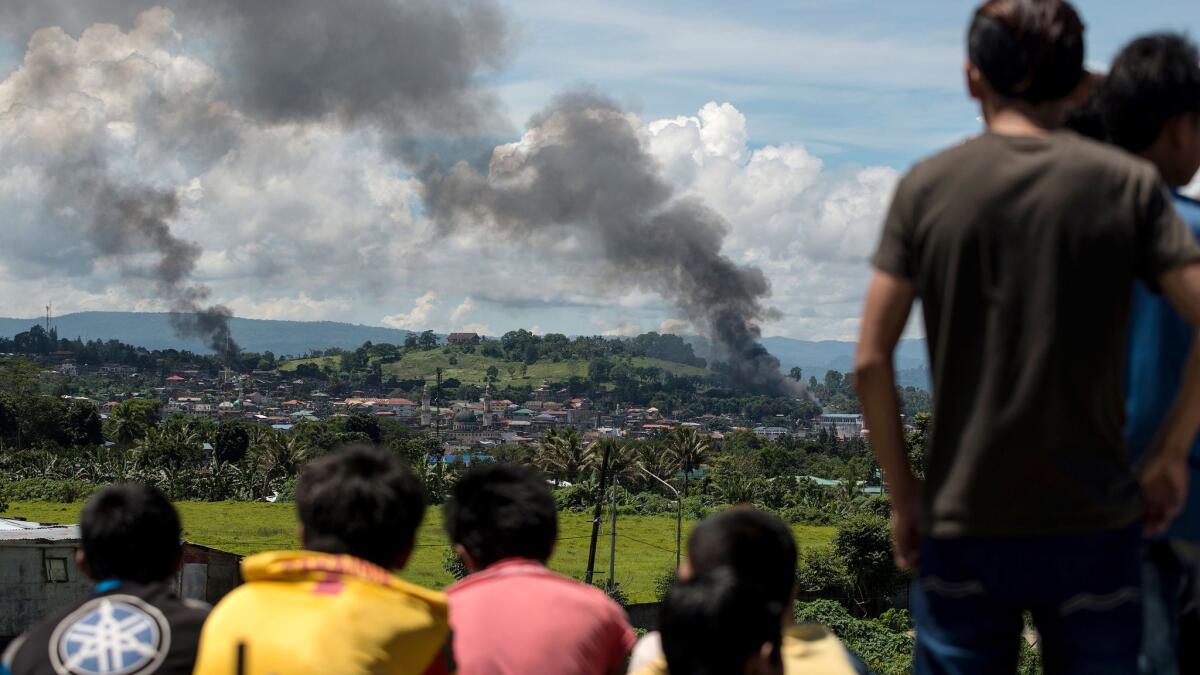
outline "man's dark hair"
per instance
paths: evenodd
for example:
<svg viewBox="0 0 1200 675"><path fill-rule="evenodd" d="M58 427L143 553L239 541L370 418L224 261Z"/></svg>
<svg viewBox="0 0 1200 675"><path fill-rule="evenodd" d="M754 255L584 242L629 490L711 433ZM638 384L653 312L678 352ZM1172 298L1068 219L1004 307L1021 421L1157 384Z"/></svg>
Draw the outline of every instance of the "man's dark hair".
<svg viewBox="0 0 1200 675"><path fill-rule="evenodd" d="M181 553L181 525L177 512L163 493L154 487L133 483L108 486L91 498L83 511L80 524L82 546L90 574L96 580L116 579L146 584L164 581L175 572Z"/></svg>
<svg viewBox="0 0 1200 675"><path fill-rule="evenodd" d="M1125 47L1116 58L1108 75L1102 98L1105 124L1114 143L1134 153L1141 152L1153 144L1169 121L1180 114L1200 113L1200 55L1195 44L1180 34L1160 33L1138 38Z"/></svg>
<svg viewBox="0 0 1200 675"><path fill-rule="evenodd" d="M718 568L676 583L667 595L660 612L660 627L662 646L670 673L674 675L729 675L743 672L747 659L758 652L765 643L775 644L777 656L782 638L782 623L785 604L773 597L761 586L741 579L727 568Z"/></svg>
<svg viewBox="0 0 1200 675"><path fill-rule="evenodd" d="M296 500L306 548L321 552L352 555L386 568L394 567L403 555L411 551L417 530L423 518L426 506L423 485L397 457L365 446L349 446L309 464L301 475L296 488Z"/></svg>
<svg viewBox="0 0 1200 675"><path fill-rule="evenodd" d="M968 57L998 94L1005 97L1035 103L1064 99L1074 91L1086 74L1084 67L1084 24L1071 4L1062 0L987 0L976 10L968 32Z"/></svg>
<svg viewBox="0 0 1200 675"><path fill-rule="evenodd" d="M503 463L475 466L465 473L454 486L451 500L445 505L445 527L451 542L463 546L479 566L485 567L505 558L520 557L546 562L552 553L557 535L557 510L555 500L544 480L533 472L519 465Z"/></svg>
<svg viewBox="0 0 1200 675"><path fill-rule="evenodd" d="M791 530L777 516L750 508L736 507L706 518L695 527L688 541L688 559L693 571L699 575L720 567L729 567L740 579L752 580L766 589L777 602L789 602L794 589L797 561L797 550Z"/></svg>
<svg viewBox="0 0 1200 675"><path fill-rule="evenodd" d="M1102 105L1103 85L1103 79L1097 77L1092 86L1087 99L1083 105L1076 109L1071 111L1062 127L1073 131L1086 138L1100 142L1108 142L1108 132L1104 121Z"/></svg>

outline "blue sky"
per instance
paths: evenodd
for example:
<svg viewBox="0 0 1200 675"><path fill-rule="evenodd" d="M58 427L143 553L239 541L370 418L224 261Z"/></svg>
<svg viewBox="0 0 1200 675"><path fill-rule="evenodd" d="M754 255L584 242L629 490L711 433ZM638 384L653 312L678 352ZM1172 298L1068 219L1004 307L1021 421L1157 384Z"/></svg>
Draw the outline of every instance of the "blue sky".
<svg viewBox="0 0 1200 675"><path fill-rule="evenodd" d="M961 80L964 28L975 3L953 0L882 2L875 0L777 0L741 3L667 0L658 2L533 0L509 3L524 37L512 66L500 78L502 95L515 119L523 119L560 87L585 81L641 110L646 118L668 117L692 111L711 100L732 102L748 119L752 143L801 143L831 164L887 164L901 169L933 149L978 129L975 110L965 96ZM1125 40L1141 32L1166 29L1200 31L1200 4L1192 0L1154 0L1150 2L1085 1L1076 3L1088 26L1088 60L1098 66L1108 62Z"/></svg>
<svg viewBox="0 0 1200 675"><path fill-rule="evenodd" d="M476 330L494 335L520 327L571 334L633 334L654 329L695 330L655 289L625 287L571 235L541 246L515 245L489 233L438 238L422 220L418 189L368 132L319 123L297 128L237 122L232 151L196 169L169 153L175 138L154 136L178 117L147 118L143 111L186 110L198 119L229 108L203 32L166 12L147 13L141 30L132 21L150 0L36 0L60 8L51 15L67 32L44 44L87 91L45 90L45 102L13 101L28 34L13 36L13 23L0 23L0 105L0 145L10 170L0 164L0 210L7 225L0 241L0 316L36 316L48 300L60 310L164 310L163 304L101 259L67 275L30 252L49 250L45 260L61 260L73 233L47 230L36 197L43 150L77 133L102 137L116 164L136 179L174 188L183 206L171 228L203 249L194 277L241 317L324 319L437 331ZM979 130L980 123L962 85L963 35L974 1L933 0L892 3L869 0L802 0L753 2L590 0L498 0L509 13L515 36L509 62L482 77L512 122L508 142L519 139L526 120L566 88L591 87L637 114L647 146L678 194L701 198L730 222L723 252L737 262L762 268L781 316L762 326L764 334L813 339L853 339L878 227L897 177L914 161ZM1147 31L1170 29L1200 33L1200 2L1191 0L1077 2L1088 26L1088 61L1101 70L1125 40ZM135 84L112 81L97 53L123 59L132 52L146 61ZM116 23L119 29L96 28L83 32L96 21ZM16 6L0 0L0 18Z"/></svg>

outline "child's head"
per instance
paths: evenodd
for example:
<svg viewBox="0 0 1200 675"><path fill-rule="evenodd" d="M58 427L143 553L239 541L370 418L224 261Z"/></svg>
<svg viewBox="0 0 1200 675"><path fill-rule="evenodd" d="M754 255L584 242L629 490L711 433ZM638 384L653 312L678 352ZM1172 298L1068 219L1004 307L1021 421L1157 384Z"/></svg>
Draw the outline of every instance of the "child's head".
<svg viewBox="0 0 1200 675"><path fill-rule="evenodd" d="M1103 90L1102 105L1106 127L1112 141L1131 152L1145 156L1156 164L1168 183L1177 187L1188 183L1200 167L1200 56L1195 45L1182 35L1163 33L1138 38L1124 48L1113 63Z"/></svg>
<svg viewBox="0 0 1200 675"><path fill-rule="evenodd" d="M164 581L178 569L181 555L181 526L177 513L167 498L157 489L146 485L130 483L109 486L92 497L84 509L80 523L82 546L78 559L80 566L95 580L120 580L146 584Z"/></svg>
<svg viewBox="0 0 1200 675"><path fill-rule="evenodd" d="M402 568L407 561L426 508L423 486L410 470L394 456L371 448L353 446L317 460L307 466L296 485L296 501L302 528L301 538L306 549L320 552L352 555L386 568Z"/></svg>
<svg viewBox="0 0 1200 675"><path fill-rule="evenodd" d="M746 507L736 507L706 518L695 527L688 541L688 558L679 576L699 575L721 567L727 567L741 579L753 582L763 587L780 603L790 603L794 591L797 560L797 551L792 533L785 523L772 514Z"/></svg>
<svg viewBox="0 0 1200 675"><path fill-rule="evenodd" d="M477 571L506 558L525 558L546 562L552 553L557 535L557 510L555 500L544 480L528 469L515 464L488 464L475 467L466 472L454 486L452 498L445 507L445 527L450 538L471 571Z"/></svg>
<svg viewBox="0 0 1200 675"><path fill-rule="evenodd" d="M1007 107L1020 107L1058 125L1069 109L1070 100L1085 80L1084 55L1084 25L1072 5L1062 0L987 0L976 10L968 32L968 85L972 96L981 100L986 112Z"/></svg>
<svg viewBox="0 0 1200 675"><path fill-rule="evenodd" d="M760 585L741 579L728 568L717 568L677 582L668 594L661 609L660 627L663 650L672 675L775 675L783 673L781 649L783 612L786 606Z"/></svg>

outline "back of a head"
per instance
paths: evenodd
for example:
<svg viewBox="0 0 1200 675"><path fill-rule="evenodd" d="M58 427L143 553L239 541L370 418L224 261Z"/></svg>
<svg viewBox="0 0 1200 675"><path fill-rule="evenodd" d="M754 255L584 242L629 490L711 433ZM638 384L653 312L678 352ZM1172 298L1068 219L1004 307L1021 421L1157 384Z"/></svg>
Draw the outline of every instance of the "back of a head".
<svg viewBox="0 0 1200 675"><path fill-rule="evenodd" d="M968 32L968 56L998 95L1035 104L1064 99L1072 93L1086 75L1084 67L1084 25L1072 5L1062 0L987 0L976 10Z"/></svg>
<svg viewBox="0 0 1200 675"><path fill-rule="evenodd" d="M425 512L424 489L420 482L400 460L389 454L364 446L351 446L313 462L306 467L297 484L296 499L306 549L320 552L352 555L386 568L397 567L412 548L416 533Z"/></svg>
<svg viewBox="0 0 1200 675"><path fill-rule="evenodd" d="M543 479L529 469L513 464L489 464L477 466L466 472L454 486L452 497L445 507L445 527L452 542L464 547L480 568L504 559L517 557L545 561L551 556L557 535L557 512L555 500Z"/></svg>
<svg viewBox="0 0 1200 675"><path fill-rule="evenodd" d="M784 604L772 597L761 586L741 580L728 568L717 568L676 583L666 597L660 612L660 634L669 672L673 675L727 675L745 672L748 659L760 656L764 645L773 645L771 658L778 672L782 671L778 648L781 642Z"/></svg>
<svg viewBox="0 0 1200 675"><path fill-rule="evenodd" d="M688 557L691 569L699 575L720 567L729 567L742 580L753 580L764 587L779 602L789 601L794 588L797 560L797 550L791 530L777 516L751 508L737 507L708 517L697 525L690 536L688 544Z"/></svg>
<svg viewBox="0 0 1200 675"><path fill-rule="evenodd" d="M178 515L169 500L156 488L141 484L130 483L109 486L92 497L83 511L80 525L83 551L90 575L97 580L122 580L146 584L160 582L170 577L176 569L181 553L181 527Z"/></svg>
<svg viewBox="0 0 1200 675"><path fill-rule="evenodd" d="M1081 136L1102 143L1108 141L1108 134L1104 119L1102 105L1103 77L1095 77L1087 99L1082 105L1071 111L1064 122L1063 127L1075 132Z"/></svg>
<svg viewBox="0 0 1200 675"><path fill-rule="evenodd" d="M1195 45L1182 35L1162 33L1138 38L1124 48L1112 64L1102 96L1105 124L1114 143L1134 153L1142 152L1156 141L1168 121L1181 114L1200 113L1200 56Z"/></svg>

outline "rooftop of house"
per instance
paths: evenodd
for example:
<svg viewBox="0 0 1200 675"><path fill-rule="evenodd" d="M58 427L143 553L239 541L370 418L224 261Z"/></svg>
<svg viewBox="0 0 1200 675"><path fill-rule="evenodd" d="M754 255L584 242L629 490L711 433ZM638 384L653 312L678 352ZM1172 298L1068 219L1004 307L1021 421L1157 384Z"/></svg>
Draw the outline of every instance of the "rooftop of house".
<svg viewBox="0 0 1200 675"><path fill-rule="evenodd" d="M39 542L43 541L50 542L80 540L80 531L78 525L49 525L38 523L25 523L33 527L20 526L9 529L0 529L0 542ZM4 522L14 522L6 518Z"/></svg>

